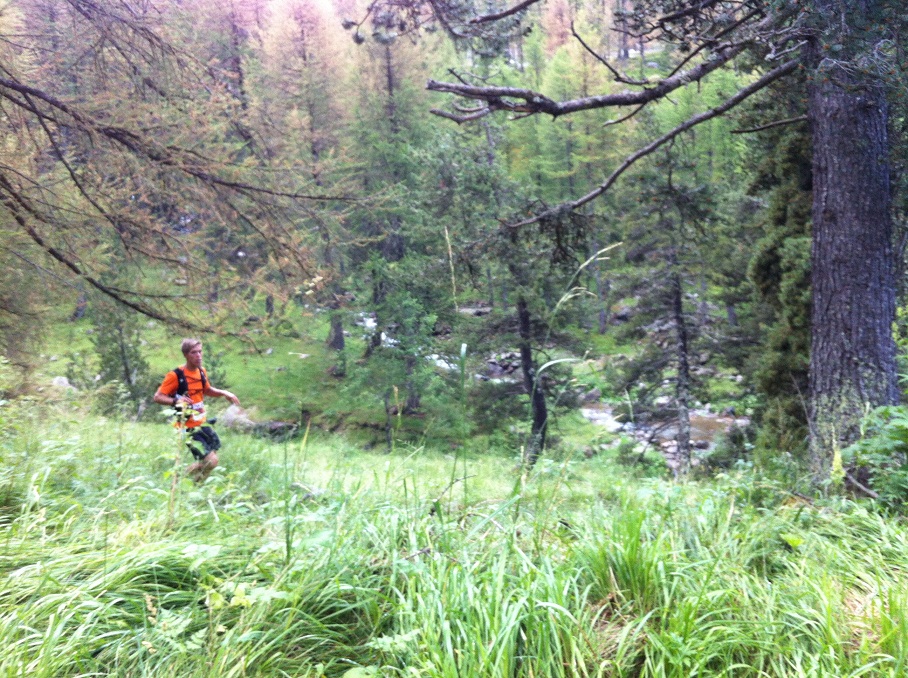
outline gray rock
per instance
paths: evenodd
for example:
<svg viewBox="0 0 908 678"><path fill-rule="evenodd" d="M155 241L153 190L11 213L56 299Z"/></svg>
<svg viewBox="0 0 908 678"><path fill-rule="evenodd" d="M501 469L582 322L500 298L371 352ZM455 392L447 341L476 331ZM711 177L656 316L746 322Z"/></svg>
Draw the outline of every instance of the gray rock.
<svg viewBox="0 0 908 678"><path fill-rule="evenodd" d="M67 377L63 376L57 376L52 379L52 385L57 388L60 388L66 390L77 390L69 381Z"/></svg>
<svg viewBox="0 0 908 678"><path fill-rule="evenodd" d="M218 416L218 423L222 426L226 428L249 431L255 428L256 424L251 420L243 409L235 405L231 405Z"/></svg>
<svg viewBox="0 0 908 678"><path fill-rule="evenodd" d="M601 390L598 388L594 388L582 395L582 402L597 402L601 400L602 394Z"/></svg>

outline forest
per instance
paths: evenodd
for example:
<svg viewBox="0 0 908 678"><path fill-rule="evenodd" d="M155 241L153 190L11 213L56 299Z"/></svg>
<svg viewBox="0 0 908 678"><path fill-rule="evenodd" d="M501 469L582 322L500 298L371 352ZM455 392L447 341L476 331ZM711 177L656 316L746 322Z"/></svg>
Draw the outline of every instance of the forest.
<svg viewBox="0 0 908 678"><path fill-rule="evenodd" d="M904 43L908 12L899 0L7 0L0 5L0 673L11 676L391 676L462 677L908 676L908 409L901 404L908 364L908 58ZM169 398L154 396L188 336L201 339L209 385L238 396L240 406L209 394L205 404L223 443L216 469L198 479Z"/></svg>

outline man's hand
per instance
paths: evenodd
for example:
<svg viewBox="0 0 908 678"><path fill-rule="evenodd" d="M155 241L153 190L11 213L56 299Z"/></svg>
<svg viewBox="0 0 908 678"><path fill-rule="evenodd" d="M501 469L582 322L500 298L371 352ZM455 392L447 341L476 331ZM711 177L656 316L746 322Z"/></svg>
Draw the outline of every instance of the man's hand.
<svg viewBox="0 0 908 678"><path fill-rule="evenodd" d="M231 403L239 407L240 403L236 395L231 392L226 390L209 387L210 388L206 391L206 395L216 397L224 397Z"/></svg>
<svg viewBox="0 0 908 678"><path fill-rule="evenodd" d="M158 404L167 407L175 407L182 402L189 402L189 399L185 396L164 394L159 390L153 395L153 401Z"/></svg>

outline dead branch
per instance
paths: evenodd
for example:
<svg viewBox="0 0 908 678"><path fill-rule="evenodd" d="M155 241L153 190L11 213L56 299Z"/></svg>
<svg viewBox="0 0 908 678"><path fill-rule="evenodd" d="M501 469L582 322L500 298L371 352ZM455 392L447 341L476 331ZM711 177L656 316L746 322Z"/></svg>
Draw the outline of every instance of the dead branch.
<svg viewBox="0 0 908 678"><path fill-rule="evenodd" d="M488 107L481 108L476 108L472 113L460 115L441 109L434 108L429 110L433 114L448 119L460 124L479 119L491 113L493 111Z"/></svg>
<svg viewBox="0 0 908 678"><path fill-rule="evenodd" d="M470 24L480 24L492 22L514 15L526 9L540 0L524 0L524 1L515 6L500 12L476 17L469 21Z"/></svg>
<svg viewBox="0 0 908 678"><path fill-rule="evenodd" d="M802 115L791 118L775 121L751 128L734 130L730 130L732 134L746 134L753 133L781 126L807 121L809 117L806 115Z"/></svg>
<svg viewBox="0 0 908 678"><path fill-rule="evenodd" d="M686 71L675 74L639 91L624 91L618 93L586 97L562 102L557 102L533 90L512 87L478 86L429 80L427 84L427 90L448 93L470 99L487 101L490 111L501 110L517 113L543 113L556 117L580 111L616 106L632 106L650 102L664 97L671 92L692 82L698 81L730 61L743 52L746 44L717 48L709 59Z"/></svg>
<svg viewBox="0 0 908 678"><path fill-rule="evenodd" d="M643 86L651 84L649 79L641 80L634 80L616 70L607 60L592 49L576 31L572 20L570 28L572 34L586 51L601 63L612 73L616 81L625 84L636 86Z"/></svg>

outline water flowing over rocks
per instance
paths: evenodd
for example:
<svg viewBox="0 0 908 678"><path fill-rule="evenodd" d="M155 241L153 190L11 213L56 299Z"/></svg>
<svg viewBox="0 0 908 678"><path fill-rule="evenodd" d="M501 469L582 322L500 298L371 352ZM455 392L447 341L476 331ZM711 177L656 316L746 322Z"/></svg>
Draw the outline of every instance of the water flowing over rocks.
<svg viewBox="0 0 908 678"><path fill-rule="evenodd" d="M677 472L681 466L678 450L677 436L678 432L677 422L673 420L658 422L627 422L615 415L614 410L610 405L598 402L587 402L581 408L581 414L589 421L604 428L608 433L630 437L642 446L652 446L660 451L672 471ZM737 417L732 410L720 413L714 412L708 405L690 411L692 449L707 452L713 449L719 436L729 432L735 427L743 428L750 424L749 417ZM691 462L696 464L696 458Z"/></svg>

